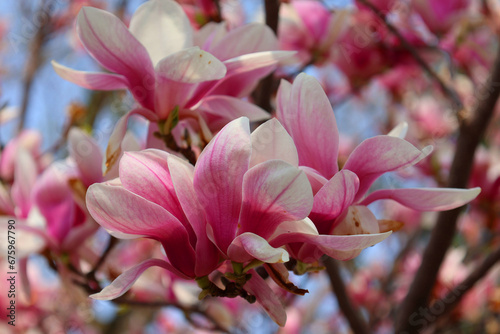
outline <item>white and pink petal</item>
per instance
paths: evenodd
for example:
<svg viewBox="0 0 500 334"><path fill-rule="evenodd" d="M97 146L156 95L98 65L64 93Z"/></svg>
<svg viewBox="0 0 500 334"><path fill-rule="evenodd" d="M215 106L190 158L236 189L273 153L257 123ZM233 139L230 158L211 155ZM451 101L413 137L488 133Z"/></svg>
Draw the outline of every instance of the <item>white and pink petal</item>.
<svg viewBox="0 0 500 334"><path fill-rule="evenodd" d="M235 237L241 207L243 178L248 169L251 151L250 131L248 119L240 118L227 124L208 144L198 159L195 169L193 183L199 200L206 213L207 221L212 226L215 242L223 253Z"/></svg>
<svg viewBox="0 0 500 334"><path fill-rule="evenodd" d="M310 213L313 203L312 191L308 180L305 174L299 169L281 160L270 160L252 167L245 175L243 181L243 199L239 221L239 226L238 233L251 232L256 234L264 238L271 236L278 225L285 221L295 221L305 218Z"/></svg>
<svg viewBox="0 0 500 334"><path fill-rule="evenodd" d="M252 167L267 160L276 159L282 160L293 166L298 166L298 153L293 140L278 120L274 118L261 125L251 134L252 148L252 152L250 160L250 166Z"/></svg>
<svg viewBox="0 0 500 334"><path fill-rule="evenodd" d="M391 199L409 208L420 211L441 211L450 210L464 205L477 197L481 190L480 188L465 189L445 188L409 188L405 189L389 189L377 190L366 197L360 204L367 205L378 200Z"/></svg>
<svg viewBox="0 0 500 334"><path fill-rule="evenodd" d="M115 279L113 282L98 293L90 295L91 298L98 300L111 300L119 297L125 294L139 278L142 273L151 267L156 266L161 267L170 271L179 276L187 279L187 277L173 267L166 261L158 259L149 259L127 270Z"/></svg>

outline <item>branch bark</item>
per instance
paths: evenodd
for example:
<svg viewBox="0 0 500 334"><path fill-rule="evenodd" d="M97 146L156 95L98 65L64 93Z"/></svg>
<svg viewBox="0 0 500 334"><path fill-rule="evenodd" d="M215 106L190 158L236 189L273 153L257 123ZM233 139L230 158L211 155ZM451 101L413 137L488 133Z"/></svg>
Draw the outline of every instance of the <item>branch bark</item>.
<svg viewBox="0 0 500 334"><path fill-rule="evenodd" d="M411 324L411 316L416 313L419 308L427 305L431 291L435 283L438 272L446 252L450 245L456 229L456 223L462 208L458 208L453 210L440 213L428 244L424 252L421 265L406 297L401 306L399 315L396 324L396 333L405 331L411 333L417 332L416 325ZM476 104L473 112L461 120L455 155L451 167L447 186L455 188L466 188L473 163L475 151L493 115L496 103L500 94L500 49L499 47L491 75L481 94L476 94Z"/></svg>
<svg viewBox="0 0 500 334"><path fill-rule="evenodd" d="M500 261L500 247L499 247L487 256L479 266L463 281L452 290L444 297L434 302L430 307L430 309L444 309L441 313L432 318L427 325L431 325L432 323L436 322L438 318L445 315L460 303L464 295L472 289L475 284L485 276L492 267Z"/></svg>
<svg viewBox="0 0 500 334"><path fill-rule="evenodd" d="M274 77L272 73L263 79L261 81L253 93L253 97L255 101L255 104L270 113L272 112L272 106L270 100L276 85L275 86ZM280 0L265 0L266 23L273 31L277 35L279 16Z"/></svg>
<svg viewBox="0 0 500 334"><path fill-rule="evenodd" d="M348 321L354 334L366 334L370 333L367 323L357 308L352 304L345 287L344 283L340 274L340 268L336 260L329 257L325 256L322 261L326 268L327 273L329 277L332 289L336 296L340 309Z"/></svg>

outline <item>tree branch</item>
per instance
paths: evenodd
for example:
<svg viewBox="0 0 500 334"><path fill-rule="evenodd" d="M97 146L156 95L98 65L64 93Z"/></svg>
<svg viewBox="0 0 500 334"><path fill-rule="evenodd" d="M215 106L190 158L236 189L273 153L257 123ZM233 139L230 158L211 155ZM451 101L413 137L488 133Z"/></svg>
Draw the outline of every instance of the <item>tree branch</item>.
<svg viewBox="0 0 500 334"><path fill-rule="evenodd" d="M452 100L454 108L459 118L462 117L462 111L465 109L458 94L455 90L444 83L444 82L426 62L419 54L417 51L399 31L398 29L387 20L383 12L370 2L366 0L357 0L365 6L369 8L375 15L380 18L385 25L398 39L403 46L411 55L423 70L435 81L436 81L444 93Z"/></svg>
<svg viewBox="0 0 500 334"><path fill-rule="evenodd" d="M426 307L432 289L435 283L438 272L446 252L450 245L456 229L456 222L463 207L440 213L435 226L431 234L430 240L424 252L421 265L406 297L401 306L401 310L397 319L396 332L417 332L416 328L410 324L410 317L421 307ZM448 186L455 188L466 188L473 164L475 151L493 115L496 103L500 93L500 49L499 47L490 79L484 87L484 91L476 95L477 101L472 114L467 116L461 121L455 154L448 179Z"/></svg>
<svg viewBox="0 0 500 334"><path fill-rule="evenodd" d="M348 321L352 330L356 334L361 334L370 333L367 323L358 310L351 302L346 290L344 283L340 274L340 269L337 261L329 257L325 256L322 261L326 268L327 274L328 274L333 291L336 295L339 306L342 312Z"/></svg>
<svg viewBox="0 0 500 334"><path fill-rule="evenodd" d="M429 321L427 325L434 323L438 318L446 314L459 304L463 297L478 281L482 279L495 264L500 261L500 247L487 256L483 261L474 271L469 274L469 276L452 290L444 297L434 302L430 307L432 309L443 309L441 313L438 314Z"/></svg>
<svg viewBox="0 0 500 334"><path fill-rule="evenodd" d="M272 108L270 101L275 87L274 77L272 73L263 79L261 81L253 93L253 97L256 102L254 103L271 114ZM265 0L266 23L273 31L277 35L279 16L280 0Z"/></svg>

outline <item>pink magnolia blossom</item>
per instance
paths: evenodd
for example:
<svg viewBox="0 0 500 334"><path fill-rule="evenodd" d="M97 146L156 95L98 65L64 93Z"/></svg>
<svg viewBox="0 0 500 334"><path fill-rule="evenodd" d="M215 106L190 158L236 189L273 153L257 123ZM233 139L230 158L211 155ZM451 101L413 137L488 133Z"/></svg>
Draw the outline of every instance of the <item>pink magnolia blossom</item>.
<svg viewBox="0 0 500 334"><path fill-rule="evenodd" d="M281 50L295 50L299 52L294 57L302 66L312 62L317 63L321 63L329 59L332 46L343 31L348 14L341 11L332 14L321 2L315 1L299 1L293 1L289 4L285 3L281 4L280 9L280 16L278 33Z"/></svg>
<svg viewBox="0 0 500 334"><path fill-rule="evenodd" d="M335 65L343 71L350 81L352 88L357 89L373 77L395 69L399 69L397 74L412 74L412 67L418 67L410 54L401 44L398 38L393 35L382 21L369 9L358 2L358 9L351 14L349 23L335 45L335 50L332 54L332 59ZM394 3L389 12L385 13L392 23L409 43L419 51L419 48L437 44L435 36L428 31L420 18L412 12L404 4ZM425 54L425 58L431 57Z"/></svg>
<svg viewBox="0 0 500 334"><path fill-rule="evenodd" d="M24 130L17 136L8 142L4 149L2 151L0 157L0 176L4 181L9 182L13 181L14 177L15 164L17 152L20 150L25 150L34 160L38 173L45 168L49 162L48 158L41 155L41 141L42 139L40 133L32 130Z"/></svg>
<svg viewBox="0 0 500 334"><path fill-rule="evenodd" d="M77 252L81 244L99 228L87 212L84 200L86 188L90 185L104 180L101 170L103 155L97 143L89 136L77 128L72 128L68 134L69 157L64 161L58 161L53 163L48 167L32 182L25 197L29 198L27 210L29 214L34 208L37 213L36 218L39 222L31 225L27 232L43 238L47 247L56 252ZM25 172L23 179L27 179L28 171Z"/></svg>
<svg viewBox="0 0 500 334"><path fill-rule="evenodd" d="M86 49L99 64L112 73L85 72L73 70L53 62L54 68L60 76L85 88L97 90L107 90L128 89L141 106L126 114L118 123L111 137L107 152L107 166L111 168L120 152L120 143L125 133L128 119L132 114L138 114L153 122L159 122L160 132L170 133L174 121L169 119L166 130L164 123L170 118L178 118L171 113L177 111L179 119L195 119L203 129L210 130L211 118L231 120L240 116L246 116L253 120L261 120L268 117L262 109L238 99L248 93L250 87L255 87L256 81L273 71L280 58L289 56L290 52L270 51L277 49L277 41L270 29L263 25L248 25L226 33L218 29L218 34L209 36L211 42L201 48L194 45L192 28L180 5L170 0L150 0L139 7L132 17L129 29L111 13L93 7L84 7L78 16L77 27L80 38Z"/></svg>
<svg viewBox="0 0 500 334"><path fill-rule="evenodd" d="M120 162L120 178L108 183L91 185L87 194L87 207L98 223L117 237L134 237L143 236L161 241L169 262L157 259L148 260L127 271L94 298L112 299L126 292L143 271L152 266L161 266L184 278L199 278L207 275L219 267L219 256L243 264L256 259L265 263L281 263L289 260L289 253L281 247L289 243L306 243L320 247L323 252L333 256L338 251L352 251L366 248L386 238L390 233L354 236L319 235L313 224L306 218L310 212L313 202L311 187L305 173L296 167L298 159L296 150L290 137L276 119L268 121L250 135L248 118L240 118L229 123L210 142L200 156L195 167L175 156L162 151L151 149L135 153L126 153ZM246 291L255 296L277 323L284 324L285 314L281 306L272 297L271 290L259 275L255 274L244 285Z"/></svg>
<svg viewBox="0 0 500 334"><path fill-rule="evenodd" d="M312 77L301 73L292 84L282 80L277 97L277 117L283 124L295 143L298 155L298 164L307 173L314 192L314 204L310 216L320 234L351 234L376 233L380 231L379 222L366 206L375 201L385 199L391 199L407 207L421 211L444 211L461 206L475 198L480 192L479 187L471 190L439 188L385 189L375 191L366 196L370 187L376 179L385 173L414 165L427 156L433 150L430 146L420 150L403 139L407 130L405 125L398 126L388 135L375 136L364 141L353 151L340 171L338 164L338 140L339 136L333 111L326 95L317 81ZM311 261L316 260L321 253L310 247L294 247L294 253L299 259ZM336 257L349 258L358 255L359 251L339 252Z"/></svg>
<svg viewBox="0 0 500 334"><path fill-rule="evenodd" d="M444 33L455 23L459 16L459 15L464 13L469 5L470 1L468 0L447 0L436 2L425 0L413 0L412 5L415 11L419 13L429 29L435 33Z"/></svg>

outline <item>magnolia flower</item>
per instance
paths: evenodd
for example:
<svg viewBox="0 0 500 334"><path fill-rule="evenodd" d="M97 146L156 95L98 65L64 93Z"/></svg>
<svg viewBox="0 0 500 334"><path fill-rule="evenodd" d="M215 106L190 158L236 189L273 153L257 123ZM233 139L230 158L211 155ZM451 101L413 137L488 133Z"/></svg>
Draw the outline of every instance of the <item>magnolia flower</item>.
<svg viewBox="0 0 500 334"><path fill-rule="evenodd" d="M294 57L301 65L305 65L311 62L320 63L330 58L331 48L342 32L346 22L347 16L347 12L340 11L336 13L331 13L322 3L315 1L304 1L300 0L289 3L282 3L280 7L280 16L278 33L281 50L295 50L299 52Z"/></svg>
<svg viewBox="0 0 500 334"><path fill-rule="evenodd" d="M9 182L13 181L14 177L17 155L20 150L26 151L34 161L36 166L36 170L40 171L44 169L48 163L48 159L41 155L40 149L41 145L41 134L32 130L23 130L20 134L8 142L4 149L2 151L0 157L0 177L5 181Z"/></svg>
<svg viewBox="0 0 500 334"><path fill-rule="evenodd" d="M132 17L129 28L111 13L93 7L84 7L78 15L77 26L79 36L86 49L99 64L112 73L100 73L76 71L53 62L54 69L60 76L85 88L99 90L128 89L140 105L123 117L118 123L111 137L107 151L107 170L113 165L121 152L120 143L125 133L128 119L132 114L138 114L159 125L161 133L169 134L178 119L196 119L210 140L210 118L230 120L244 115L253 120L261 120L268 117L262 109L238 99L249 92L249 87L254 87L256 81L272 71L280 58L290 56L290 52L270 51L278 48L269 46L278 43L271 30L263 25L249 25L227 33L208 36L212 42L207 45L217 45L212 54L194 45L192 28L180 5L170 0L150 0L139 7Z"/></svg>
<svg viewBox="0 0 500 334"><path fill-rule="evenodd" d="M411 4L415 11L418 12L430 30L435 33L446 33L453 24L457 22L457 18L466 11L470 3L470 0L447 0L436 2L425 0L412 0Z"/></svg>
<svg viewBox="0 0 500 334"><path fill-rule="evenodd" d="M407 129L406 123L397 127L387 135L382 135L367 139L355 148L340 171L337 160L339 147L338 140L339 136L333 111L326 95L317 81L312 77L301 73L292 84L282 80L277 97L277 116L293 139L298 151L298 164L307 174L314 192L314 202L310 217L320 234L337 234L342 235L379 233L381 229L386 230L387 221L378 221L366 206L378 200L390 199L412 209L422 211L441 211L448 210L461 206L475 198L480 193L480 188L469 189L429 188L391 189L378 190L366 195L370 187L377 178L387 172L394 171L414 165L427 156L432 150L431 145L420 150L403 139ZM321 253L310 247L295 246L293 250L296 257L307 262L316 260ZM359 251L335 253L336 257L347 259L358 255Z"/></svg>
<svg viewBox="0 0 500 334"><path fill-rule="evenodd" d="M120 178L107 183L91 185L87 194L87 207L97 222L115 236L127 238L143 236L161 241L169 262L157 259L148 260L127 271L94 298L113 299L126 292L143 271L152 266L161 266L185 278L203 278L219 267L219 256L244 265L256 260L266 263L281 263L289 260L289 253L281 247L289 243L305 243L313 245L332 256L339 251L354 251L368 247L386 238L391 233L351 236L319 235L314 226L307 218L313 205L312 190L305 173L297 168L297 152L290 137L277 120L269 120L250 135L249 119L241 118L231 122L223 128L205 148L194 167L183 160L166 152L152 149L134 153L126 153L120 162ZM245 290L256 297L277 323L284 324L285 312L270 293L270 287L255 273L244 285Z"/></svg>

